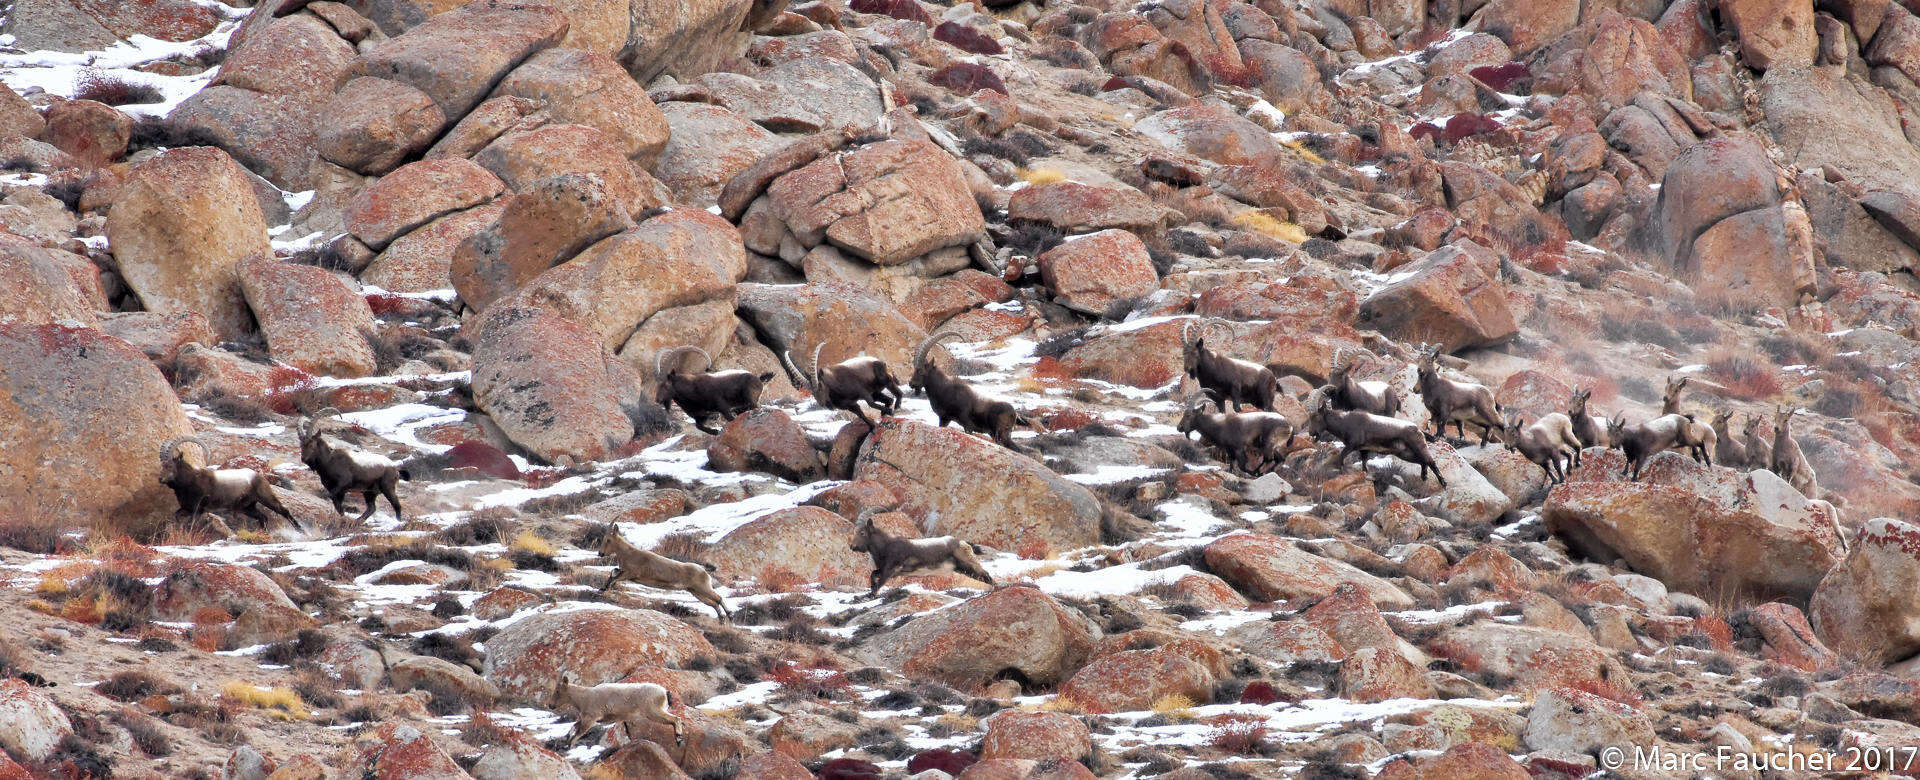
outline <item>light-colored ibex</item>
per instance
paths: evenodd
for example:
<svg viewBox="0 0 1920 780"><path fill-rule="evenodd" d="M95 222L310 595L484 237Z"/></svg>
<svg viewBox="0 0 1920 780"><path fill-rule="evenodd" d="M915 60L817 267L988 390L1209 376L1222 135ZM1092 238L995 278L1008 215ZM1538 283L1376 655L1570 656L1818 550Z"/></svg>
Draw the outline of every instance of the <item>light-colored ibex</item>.
<svg viewBox="0 0 1920 780"><path fill-rule="evenodd" d="M291 521L292 516L279 499L263 473L247 468L225 469L191 465L181 448L181 444L192 443L201 449L204 459L211 456L204 442L188 435L170 440L161 446L159 482L172 488L180 509L190 522L197 521L207 511L240 513L265 520L266 516L259 508L264 507ZM231 534L231 530L220 522L220 531Z"/></svg>
<svg viewBox="0 0 1920 780"><path fill-rule="evenodd" d="M1481 384L1451 380L1441 375L1437 363L1437 348L1429 347L1421 351L1417 366L1417 389L1432 419L1436 435L1444 435L1444 429L1448 423L1455 424L1458 435L1465 439L1465 425L1470 422L1480 427L1483 444L1491 439L1493 434L1502 428L1501 410L1491 389Z"/></svg>
<svg viewBox="0 0 1920 780"><path fill-rule="evenodd" d="M1567 415L1555 412L1544 416L1530 425L1526 425L1518 412L1508 416L1505 426L1506 441L1525 457L1546 471L1550 483L1565 482L1569 469L1578 464L1581 446Z"/></svg>
<svg viewBox="0 0 1920 780"><path fill-rule="evenodd" d="M572 746L592 727L601 723L616 722L625 726L627 741L637 739L636 724L644 719L671 725L677 744L684 744L684 731L681 719L670 713L670 695L664 687L654 683L605 683L593 686L581 686L572 684L572 673L561 674L548 704L551 710L571 713L577 719L565 743Z"/></svg>
<svg viewBox="0 0 1920 780"><path fill-rule="evenodd" d="M605 529L599 552L614 563L616 567L602 588L602 593L625 578L650 587L688 592L702 603L713 607L721 620L730 622L730 613L723 598L713 587L710 572L715 570L711 565L678 561L634 546L621 535L617 525L609 524Z"/></svg>
<svg viewBox="0 0 1920 780"><path fill-rule="evenodd" d="M1735 414L1732 410L1722 410L1715 413L1710 424L1716 433L1716 439L1712 454L1714 462L1721 465L1738 468L1749 468L1750 457L1742 440L1733 428L1732 419Z"/></svg>
<svg viewBox="0 0 1920 780"><path fill-rule="evenodd" d="M1667 415L1680 413L1680 399L1682 391L1689 383L1692 377L1682 376L1667 378L1663 398L1662 415Z"/></svg>
<svg viewBox="0 0 1920 780"><path fill-rule="evenodd" d="M1580 440L1582 447L1599 447L1606 448L1616 445L1610 433L1616 427L1616 423L1623 421L1624 412L1617 413L1611 421L1604 416L1598 417L1588 414L1587 407L1592 391L1588 388L1582 388L1574 392L1571 398L1568 413L1575 435Z"/></svg>
<svg viewBox="0 0 1920 780"><path fill-rule="evenodd" d="M1746 469L1772 469L1772 436L1761 433L1760 428L1766 421L1764 414L1751 414L1748 419L1741 434L1742 445L1747 456Z"/></svg>
<svg viewBox="0 0 1920 780"><path fill-rule="evenodd" d="M1815 473L1798 444L1791 434L1790 425L1792 417L1801 410L1793 407L1777 406L1774 416L1775 435L1771 450L1770 469L1809 499L1817 499L1819 491Z"/></svg>
<svg viewBox="0 0 1920 780"><path fill-rule="evenodd" d="M1359 355L1349 347L1336 350L1328 375L1329 401L1335 409L1360 411L1384 417L1395 417L1403 406L1403 400L1397 389L1386 383L1369 384L1355 380L1352 374Z"/></svg>

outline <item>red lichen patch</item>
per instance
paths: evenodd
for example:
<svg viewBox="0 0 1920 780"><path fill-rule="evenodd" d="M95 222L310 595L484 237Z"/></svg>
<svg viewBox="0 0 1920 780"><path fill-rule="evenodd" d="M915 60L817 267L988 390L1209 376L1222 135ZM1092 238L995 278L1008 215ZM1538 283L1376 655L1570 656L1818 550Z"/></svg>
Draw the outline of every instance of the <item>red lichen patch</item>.
<svg viewBox="0 0 1920 780"><path fill-rule="evenodd" d="M932 35L934 39L948 43L966 51L977 54L996 55L1004 52L1003 47L991 37L970 26L947 20L936 27Z"/></svg>
<svg viewBox="0 0 1920 780"><path fill-rule="evenodd" d="M887 15L897 19L920 22L929 25L935 24L932 16L915 0L853 0L849 5L850 9L858 13Z"/></svg>
<svg viewBox="0 0 1920 780"><path fill-rule="evenodd" d="M1532 74L1525 64L1517 61L1498 65L1477 67L1468 71L1469 75L1497 91L1506 92L1509 87L1522 80L1531 78Z"/></svg>
<svg viewBox="0 0 1920 780"><path fill-rule="evenodd" d="M502 450L484 442L475 440L467 440L456 444L445 453L449 468L471 468L485 475L502 479L521 479L522 473L510 456Z"/></svg>
<svg viewBox="0 0 1920 780"><path fill-rule="evenodd" d="M1282 692L1271 683L1264 681L1255 681L1248 684L1240 693L1239 702L1244 704L1265 705L1284 702L1292 702L1298 699Z"/></svg>
<svg viewBox="0 0 1920 780"><path fill-rule="evenodd" d="M1445 127L1445 138L1450 144L1469 137L1499 130L1503 127L1498 121L1482 114L1458 114L1448 120Z"/></svg>
<svg viewBox="0 0 1920 780"><path fill-rule="evenodd" d="M1207 721L1212 727L1207 736L1208 744L1226 753L1236 755L1252 755L1257 753L1268 732L1264 717L1242 715L1230 715Z"/></svg>
<svg viewBox="0 0 1920 780"><path fill-rule="evenodd" d="M939 70L930 75L926 81L931 84L949 89L961 94L970 94L983 88L1011 95L1002 78L985 66L972 63L955 63Z"/></svg>

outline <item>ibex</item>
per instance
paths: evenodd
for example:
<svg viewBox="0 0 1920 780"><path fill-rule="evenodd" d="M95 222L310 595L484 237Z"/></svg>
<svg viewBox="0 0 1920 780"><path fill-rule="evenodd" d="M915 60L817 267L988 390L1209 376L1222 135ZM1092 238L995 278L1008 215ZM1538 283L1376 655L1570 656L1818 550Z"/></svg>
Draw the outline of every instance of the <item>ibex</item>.
<svg viewBox="0 0 1920 780"><path fill-rule="evenodd" d="M411 479L410 474L397 463L387 458L332 439L319 429L320 419L338 413L329 407L302 423L299 430L302 460L319 478L338 514L344 517L343 501L348 493L360 492L365 500L365 510L357 519L365 522L374 512L377 495L384 495L392 506L396 520L403 520L403 514L397 495L397 484L402 479Z"/></svg>
<svg viewBox="0 0 1920 780"><path fill-rule="evenodd" d="M1571 422L1572 428L1582 447L1596 447L1609 448L1616 443L1611 434L1616 421L1623 421L1624 412L1617 413L1613 420L1603 417L1594 417L1587 412L1587 405L1591 395L1591 389L1584 388L1574 391L1567 414Z"/></svg>
<svg viewBox="0 0 1920 780"><path fill-rule="evenodd" d="M1208 398L1214 402L1220 411L1226 411L1230 401L1234 411L1239 412L1243 403L1264 411L1272 411L1279 384L1273 371L1264 366L1215 352L1205 345L1206 327L1198 339L1190 338L1194 322L1189 322L1182 329L1184 375L1194 378Z"/></svg>
<svg viewBox="0 0 1920 780"><path fill-rule="evenodd" d="M1572 428L1572 421L1565 415L1557 412L1546 415L1531 425L1525 425L1518 412L1508 417L1504 426L1507 443L1529 460L1547 471L1549 483L1565 482L1568 470L1579 463L1580 443Z"/></svg>
<svg viewBox="0 0 1920 780"><path fill-rule="evenodd" d="M1637 481L1643 464L1654 455L1670 449L1688 452L1695 460L1711 465L1711 457L1706 448L1706 436L1701 429L1705 427L1690 416L1679 414L1666 414L1637 424L1627 425L1622 418L1612 432L1616 444L1627 457L1622 474Z"/></svg>
<svg viewBox="0 0 1920 780"><path fill-rule="evenodd" d="M1777 406L1774 416L1774 439L1771 450L1770 469L1809 499L1818 498L1818 487L1815 473L1798 444L1791 436L1790 423L1793 416L1801 410L1793 407Z"/></svg>
<svg viewBox="0 0 1920 780"><path fill-rule="evenodd" d="M869 508L860 512L849 547L852 551L868 553L874 562L868 596L874 596L887 580L899 573L936 569L950 562L956 572L993 586L996 582L976 557L980 552L977 545L949 536L913 539L892 536L874 525L872 515L880 510Z"/></svg>
<svg viewBox="0 0 1920 780"><path fill-rule="evenodd" d="M654 683L606 683L594 686L573 685L571 672L562 674L548 704L553 711L568 711L575 716L576 722L565 743L571 746L593 726L607 722L619 722L625 727L627 740L637 739L635 723L644 718L672 726L676 745L685 743L682 721L669 712L670 696L666 688Z"/></svg>
<svg viewBox="0 0 1920 780"><path fill-rule="evenodd" d="M264 474L252 469L221 469L191 465L179 446L189 442L201 448L204 458L210 457L209 449L199 439L188 436L175 438L163 444L160 454L161 462L159 481L172 489L180 508L190 522L197 521L206 511L237 512L265 520L262 505L289 520L293 517L280 501ZM231 533L222 523L222 531Z"/></svg>
<svg viewBox="0 0 1920 780"><path fill-rule="evenodd" d="M1261 473L1262 466L1270 471L1282 461L1295 437L1294 425L1282 415L1270 412L1205 412L1205 401L1189 401L1176 429L1185 437L1198 430L1203 440L1222 451L1231 465L1248 474Z"/></svg>
<svg viewBox="0 0 1920 780"><path fill-rule="evenodd" d="M1009 449L1015 448L1010 433L1016 424L1033 427L1034 423L1005 401L982 396L965 381L950 375L927 356L932 347L946 340L959 337L958 332L948 331L928 337L917 347L913 360L913 371L909 384L912 389L922 392L928 400L941 428L953 421L963 430L988 437Z"/></svg>
<svg viewBox="0 0 1920 780"><path fill-rule="evenodd" d="M870 426L874 425L859 405L863 400L885 416L893 416L905 396L886 364L878 358L862 355L823 368L820 362L822 351L826 345L823 340L814 351L811 366L813 370L811 377L802 374L792 362L790 353L782 351L782 362L794 383L809 390L818 404L825 408L842 410L854 413Z"/></svg>
<svg viewBox="0 0 1920 780"><path fill-rule="evenodd" d="M664 350L657 355L655 370L657 381L656 402L668 411L677 402L702 432L718 435L720 429L707 427L707 418L717 414L727 421L757 406L765 384L773 378L773 372L755 374L742 370L704 371L712 366L712 358L701 348L694 346L683 346ZM683 372L676 363L671 371L666 370L669 360L685 352L698 353L705 361L701 372Z"/></svg>
<svg viewBox="0 0 1920 780"><path fill-rule="evenodd" d="M1329 401L1330 389L1324 387L1315 390L1307 399L1308 433L1316 439L1330 438L1342 443L1345 449L1340 458L1342 465L1349 455L1360 456L1364 464L1364 453L1370 451L1395 456L1420 467L1420 476L1424 479L1430 469L1442 489L1447 484L1426 446L1425 434L1414 423L1361 411L1336 410Z"/></svg>
<svg viewBox="0 0 1920 780"><path fill-rule="evenodd" d="M713 587L710 572L716 570L711 565L678 561L632 545L621 536L617 526L610 525L605 530L599 552L614 563L616 567L602 587L602 593L625 578L650 587L688 592L701 602L715 609L718 617L725 622L731 619L724 599Z"/></svg>
<svg viewBox="0 0 1920 780"><path fill-rule="evenodd" d="M1748 468L1771 469L1773 448L1771 437L1760 433L1760 427L1765 421L1764 415L1755 414L1749 416L1741 434L1742 444L1748 459L1746 464Z"/></svg>
<svg viewBox="0 0 1920 780"><path fill-rule="evenodd" d="M1746 469L1751 461L1745 446L1730 424L1735 413L1731 410L1723 410L1715 413L1710 424L1716 432L1716 444L1712 453L1713 458L1718 464Z"/></svg>
<svg viewBox="0 0 1920 780"><path fill-rule="evenodd" d="M1471 422L1481 427L1482 443L1489 441L1493 433L1501 428L1501 410L1491 389L1481 384L1450 380L1440 375L1437 364L1437 349L1429 348L1422 351L1417 367L1418 378L1416 387L1432 419L1436 435L1444 435L1444 428L1450 422L1455 425L1458 435L1465 439L1465 424Z"/></svg>
<svg viewBox="0 0 1920 780"><path fill-rule="evenodd" d="M1680 406L1679 402L1681 393L1690 381L1691 377L1683 376L1667 378L1663 398L1662 415L1667 415L1680 413Z"/></svg>
<svg viewBox="0 0 1920 780"><path fill-rule="evenodd" d="M1384 383L1373 386L1355 380L1352 375L1357 356L1349 347L1336 351L1328 376L1329 401L1336 409L1361 411L1384 417L1395 417L1402 407L1403 400L1397 390Z"/></svg>

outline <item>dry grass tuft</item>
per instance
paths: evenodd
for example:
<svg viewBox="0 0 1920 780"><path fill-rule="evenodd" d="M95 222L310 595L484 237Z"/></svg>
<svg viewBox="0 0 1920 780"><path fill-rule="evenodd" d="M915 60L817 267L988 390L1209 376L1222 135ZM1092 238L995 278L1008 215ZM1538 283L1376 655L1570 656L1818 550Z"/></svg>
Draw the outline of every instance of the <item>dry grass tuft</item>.
<svg viewBox="0 0 1920 780"><path fill-rule="evenodd" d="M1260 211L1245 211L1233 217L1231 222L1240 228L1264 234L1270 237L1297 244L1304 242L1309 238L1303 228L1296 224L1278 219Z"/></svg>
<svg viewBox="0 0 1920 780"><path fill-rule="evenodd" d="M271 688L262 687L243 682L235 681L222 686L220 698L230 703L268 711L273 717L283 720L304 720L311 716L298 693L290 689L277 687Z"/></svg>
<svg viewBox="0 0 1920 780"><path fill-rule="evenodd" d="M1038 168L1022 170L1018 174L1021 179L1031 185L1043 185L1063 181L1068 179L1063 172L1053 168Z"/></svg>
<svg viewBox="0 0 1920 780"><path fill-rule="evenodd" d="M1155 700L1151 706L1151 710L1157 714L1178 721L1187 721L1193 718L1192 709L1195 703L1191 698L1180 694L1168 694Z"/></svg>
<svg viewBox="0 0 1920 780"><path fill-rule="evenodd" d="M557 551L553 544L544 538L529 530L520 532L512 541L509 546L512 551L547 556L553 556Z"/></svg>

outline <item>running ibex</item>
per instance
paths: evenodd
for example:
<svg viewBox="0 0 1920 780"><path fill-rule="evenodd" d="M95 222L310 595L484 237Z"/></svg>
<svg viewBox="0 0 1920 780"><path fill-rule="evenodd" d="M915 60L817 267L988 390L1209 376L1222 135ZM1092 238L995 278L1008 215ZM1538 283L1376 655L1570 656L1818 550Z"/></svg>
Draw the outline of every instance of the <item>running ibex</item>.
<svg viewBox="0 0 1920 780"><path fill-rule="evenodd" d="M674 403L679 404L701 431L717 435L721 431L707 426L707 418L717 415L728 421L757 406L765 386L775 375L771 372L756 374L741 370L705 371L712 366L712 357L701 348L694 346L682 346L661 351L656 358L655 372L657 381L656 402L669 411ZM698 353L705 362L700 372L685 372L671 360L686 352Z"/></svg>
<svg viewBox="0 0 1920 780"><path fill-rule="evenodd" d="M322 419L338 413L329 407L300 424L299 433L302 461L318 476L338 514L344 516L343 502L347 493L360 492L365 500L365 510L357 519L364 522L374 513L377 495L384 495L392 506L396 520L403 520L402 510L397 495L397 484L402 479L411 479L411 475L396 462L331 438L319 428Z"/></svg>
<svg viewBox="0 0 1920 780"><path fill-rule="evenodd" d="M653 683L605 683L593 686L573 685L571 672L562 674L548 704L550 710L571 712L577 720L565 743L571 746L593 726L607 722L620 722L625 728L628 741L637 740L636 725L643 718L672 726L676 745L685 743L682 721L669 712L670 695L663 686Z"/></svg>
<svg viewBox="0 0 1920 780"><path fill-rule="evenodd" d="M1294 425L1285 417L1274 412L1206 412L1204 400L1197 399L1188 401L1185 412L1178 423L1177 430L1185 436L1197 431L1203 440L1222 451L1231 465L1248 474L1259 474L1264 466L1269 472L1282 461L1295 437Z"/></svg>
<svg viewBox="0 0 1920 780"><path fill-rule="evenodd" d="M1427 447L1425 435L1415 423L1361 411L1334 409L1329 399L1330 389L1322 387L1310 394L1306 403L1309 434L1318 440L1328 438L1341 442L1345 448L1339 461L1343 464L1348 456L1359 456L1364 464L1364 453L1370 451L1391 455L1419 466L1422 479L1430 471L1443 489L1447 484Z"/></svg>
<svg viewBox="0 0 1920 780"><path fill-rule="evenodd" d="M730 613L723 598L713 587L710 572L715 570L710 564L681 562L635 546L621 535L617 525L608 525L598 551L616 566L601 589L602 593L625 578L650 587L688 592L703 604L713 607L721 620L730 622Z"/></svg>
<svg viewBox="0 0 1920 780"><path fill-rule="evenodd" d="M905 396L886 364L878 358L861 355L824 368L820 363L822 352L826 345L824 341L815 347L812 359L812 376L803 375L794 364L788 352L782 351L782 362L793 382L808 389L821 407L853 412L871 427L875 422L869 419L860 405L863 400L885 416L893 416Z"/></svg>
<svg viewBox="0 0 1920 780"><path fill-rule="evenodd" d="M987 437L1010 449L1016 448L1010 435L1015 424L1031 427L1036 425L1008 402L981 395L967 382L949 374L928 357L933 347L943 341L960 337L958 332L947 331L929 337L920 344L914 355L910 387L925 394L941 428L952 422L965 431Z"/></svg>
<svg viewBox="0 0 1920 780"><path fill-rule="evenodd" d="M247 468L226 469L192 465L180 448L181 444L192 443L201 449L204 459L211 456L205 443L194 437L186 436L170 440L162 445L159 481L172 489L180 508L190 522L197 521L205 511L237 512L265 520L266 516L259 508L265 507L291 521L292 516L279 499L263 473ZM221 531L231 534L230 530L221 523Z"/></svg>
<svg viewBox="0 0 1920 780"><path fill-rule="evenodd" d="M869 508L860 512L849 547L852 551L868 553L873 560L874 568L870 576L870 596L875 595L888 579L899 573L935 569L950 563L956 572L993 586L996 582L976 557L980 552L977 545L949 536L931 538L911 539L893 536L875 526L871 516L880 510Z"/></svg>

